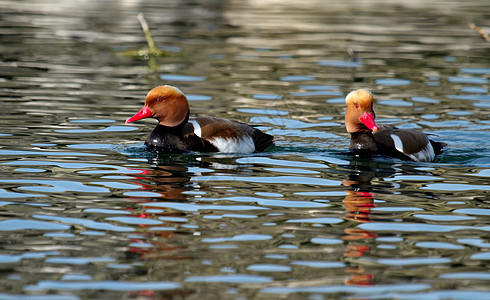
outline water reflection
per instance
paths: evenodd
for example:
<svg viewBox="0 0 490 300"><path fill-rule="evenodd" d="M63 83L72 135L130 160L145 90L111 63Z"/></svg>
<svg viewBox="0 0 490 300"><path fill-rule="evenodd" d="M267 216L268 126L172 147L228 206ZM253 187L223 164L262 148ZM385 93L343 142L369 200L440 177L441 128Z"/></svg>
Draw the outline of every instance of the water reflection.
<svg viewBox="0 0 490 300"><path fill-rule="evenodd" d="M346 210L345 219L358 223L371 222L371 209L375 207L374 200L375 196L371 182L375 178L382 176L389 176L389 171L377 172L375 168L377 165L371 161L353 156L348 167L348 179L343 180L341 184L351 189L345 191L346 195L343 201L343 204ZM364 229L348 227L344 231L345 235L342 239L347 242L344 255L347 259L351 258L358 259L371 250L370 239L376 238L377 234ZM346 274L350 274L344 282L348 285L374 285L374 275L371 273L367 273L365 267L352 265L351 267L346 268Z"/></svg>
<svg viewBox="0 0 490 300"><path fill-rule="evenodd" d="M186 191L185 184L188 183L191 177L188 175L188 167L183 162L175 161L171 156L167 157L159 157L157 156L149 160L149 164L154 166L150 169L140 169L134 168L133 170L139 171L138 175L133 178L137 181L133 182L141 186L140 191L153 193L151 196L144 193L140 195L145 195L143 199L147 200L149 196L156 201L163 200L185 201L187 196L183 193ZM138 197L134 197L134 201L138 201Z"/></svg>
<svg viewBox="0 0 490 300"><path fill-rule="evenodd" d="M193 160L192 156L151 155L148 159L148 167L144 169L132 168L133 171L138 171L137 175L133 175L130 180L141 188L132 192L129 199L141 206L133 207L132 220L118 218L119 222L130 222L146 229L130 239L127 250L128 254L137 255L138 259L147 261L162 260L188 260L188 256L182 253L187 247L178 242L179 236L189 234L178 226L189 221L185 213L161 207L153 207L152 202L161 203L169 202L176 203L185 203L189 202L186 192L186 188L191 178L188 174L188 164L192 164Z"/></svg>

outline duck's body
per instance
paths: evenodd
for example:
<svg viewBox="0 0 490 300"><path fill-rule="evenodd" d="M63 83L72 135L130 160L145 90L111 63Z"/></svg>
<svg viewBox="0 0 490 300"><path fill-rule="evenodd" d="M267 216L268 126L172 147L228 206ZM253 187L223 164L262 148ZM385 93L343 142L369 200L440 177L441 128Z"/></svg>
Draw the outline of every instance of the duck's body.
<svg viewBox="0 0 490 300"><path fill-rule="evenodd" d="M157 125L147 138L145 144L149 149L157 152L172 153L180 153L189 151L198 152L248 153L265 151L272 143L273 137L247 124L213 117L196 117L188 120L183 126L171 127L161 125Z"/></svg>
<svg viewBox="0 0 490 300"><path fill-rule="evenodd" d="M126 123L149 117L155 118L160 122L147 138L145 144L149 150L165 153L202 152L247 153L264 151L273 144L273 137L247 124L213 117L203 117L189 118L189 109L187 99L179 89L171 86L162 86L152 89L147 95L144 107L134 116L128 119Z"/></svg>
<svg viewBox="0 0 490 300"><path fill-rule="evenodd" d="M351 133L350 150L362 155L372 153L409 160L418 161L429 162L433 160L437 154L441 153L442 148L447 144L430 140L425 133L416 130L406 129L400 129L395 127L385 126L378 127L375 122L375 114L373 108L373 97L370 92L361 89L348 94L346 98L347 109L345 115L345 122L347 131Z"/></svg>

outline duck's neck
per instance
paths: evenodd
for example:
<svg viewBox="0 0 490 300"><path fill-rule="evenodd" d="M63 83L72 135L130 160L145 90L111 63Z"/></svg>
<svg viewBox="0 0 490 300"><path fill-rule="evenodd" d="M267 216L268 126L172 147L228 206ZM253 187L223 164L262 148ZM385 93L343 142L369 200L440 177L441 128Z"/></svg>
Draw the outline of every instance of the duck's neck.
<svg viewBox="0 0 490 300"><path fill-rule="evenodd" d="M185 118L179 125L175 126L168 126L160 124L157 125L155 129L159 128L158 129L158 131L163 132L167 133L165 134L178 135L182 135L182 131L185 125L188 123L189 117L190 112L187 112L187 114Z"/></svg>
<svg viewBox="0 0 490 300"><path fill-rule="evenodd" d="M372 151L374 152L378 150L378 148L374 138L372 132L352 132L351 135L349 150L363 150Z"/></svg>
<svg viewBox="0 0 490 300"><path fill-rule="evenodd" d="M179 153L185 151L185 147L183 133L183 129L187 122L189 117L189 112L183 122L178 125L174 127L165 126L165 125L158 124L146 139L145 144L148 150L152 151L156 150L160 150L167 153Z"/></svg>

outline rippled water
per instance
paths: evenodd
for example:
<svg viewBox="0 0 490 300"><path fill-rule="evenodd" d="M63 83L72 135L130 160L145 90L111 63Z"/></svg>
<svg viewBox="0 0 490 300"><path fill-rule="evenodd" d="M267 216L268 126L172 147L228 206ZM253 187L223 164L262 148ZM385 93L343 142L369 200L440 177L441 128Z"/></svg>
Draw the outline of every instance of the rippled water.
<svg viewBox="0 0 490 300"><path fill-rule="evenodd" d="M490 12L486 1L256 1L83 1L1 1L0 17L0 211L0 300L34 296L47 299L132 298L144 299L261 298L327 299L344 297L376 299L479 299L490 298L489 248L490 106L490 44L467 25L470 21L490 33ZM177 85L189 95L193 115L211 115L249 122L283 139L265 153L244 155L157 155L143 151L143 142L155 122L123 123L141 107L147 90L162 83ZM450 146L434 163L414 163L379 157L364 161L344 154L350 140L343 125L344 97L351 89L368 88L375 94L378 123L422 129ZM157 43L169 56L148 58L129 54L146 46L136 15L143 11Z"/></svg>

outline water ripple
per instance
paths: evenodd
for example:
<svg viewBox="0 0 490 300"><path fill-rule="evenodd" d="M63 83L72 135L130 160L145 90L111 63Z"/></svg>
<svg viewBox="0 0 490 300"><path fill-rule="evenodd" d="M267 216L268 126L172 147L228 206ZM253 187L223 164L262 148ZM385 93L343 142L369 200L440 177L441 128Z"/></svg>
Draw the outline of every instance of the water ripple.
<svg viewBox="0 0 490 300"><path fill-rule="evenodd" d="M339 285L299 287L268 287L261 289L261 293L272 294L306 293L352 293L361 295L380 294L385 294L391 292L410 292L427 290L431 288L431 286L427 284L395 284L391 285L363 286L347 286Z"/></svg>
<svg viewBox="0 0 490 300"><path fill-rule="evenodd" d="M340 181L332 180L321 178L304 177L294 176L269 176L271 177L264 176L260 177L238 176L229 177L231 176L224 176L213 175L209 176L193 177L192 180L199 182L208 182L225 181L236 180L245 182L264 183L271 183L276 184L280 183L285 184L313 185L320 186L338 186L340 183Z"/></svg>
<svg viewBox="0 0 490 300"><path fill-rule="evenodd" d="M269 208L255 206L237 205L214 205L192 204L183 203L165 202L152 202L150 203L146 203L142 204L143 206L158 207L168 208L182 211L186 211L193 212L201 210L214 210L212 211L221 210L244 211L249 210L265 210Z"/></svg>
<svg viewBox="0 0 490 300"><path fill-rule="evenodd" d="M190 276L185 279L185 282L199 282L220 283L264 283L273 281L271 277L254 275L242 274L234 274L232 275L219 275L197 276Z"/></svg>
<svg viewBox="0 0 490 300"><path fill-rule="evenodd" d="M469 226L447 225L425 224L412 223L404 222L403 224L399 223L383 222L377 223L368 223L357 226L362 229L374 231L386 231L409 232L449 232L461 230L478 231L490 231L490 226Z"/></svg>
<svg viewBox="0 0 490 300"><path fill-rule="evenodd" d="M99 187L90 186L80 182L75 181L57 180L30 180L12 179L10 180L0 180L0 183L32 184L36 184L36 186L22 186L17 188L22 190L51 193L64 193L70 191L74 192L97 193L107 193L111 191L105 188Z"/></svg>
<svg viewBox="0 0 490 300"><path fill-rule="evenodd" d="M181 284L173 282L155 282L149 281L145 282L127 281L113 281L109 280L105 281L60 281L41 280L37 284L31 285L27 285L24 290L29 291L52 290L54 289L59 290L97 290L120 291L129 291L152 290L158 291L161 290L171 290L180 288Z"/></svg>
<svg viewBox="0 0 490 300"><path fill-rule="evenodd" d="M72 227L67 225L54 223L41 221L26 220L16 219L10 219L6 220L0 221L0 231L13 231L33 229L38 230L66 230Z"/></svg>
<svg viewBox="0 0 490 300"><path fill-rule="evenodd" d="M35 218L46 220L51 220L72 225L80 225L90 229L103 230L111 231L122 232L134 231L136 229L129 227L118 226L107 223L98 222L93 220L69 217L65 217L45 215L33 215L34 219ZM68 226L66 225L59 225L62 226Z"/></svg>
<svg viewBox="0 0 490 300"><path fill-rule="evenodd" d="M102 263L111 262L115 261L115 259L111 257L50 257L45 260L46 263L60 264L79 265L84 265L92 263Z"/></svg>
<svg viewBox="0 0 490 300"><path fill-rule="evenodd" d="M260 234L240 234L242 235L238 235L231 237L207 238L204 238L200 241L207 243L227 242L231 241L233 242L237 241L241 242L252 241L261 241L268 240L272 239L272 236L268 235Z"/></svg>
<svg viewBox="0 0 490 300"><path fill-rule="evenodd" d="M17 255L0 254L0 263L13 263L21 261L23 259L39 259L44 258L47 256L57 255L61 254L57 251L47 251L45 252L37 252L25 253Z"/></svg>

